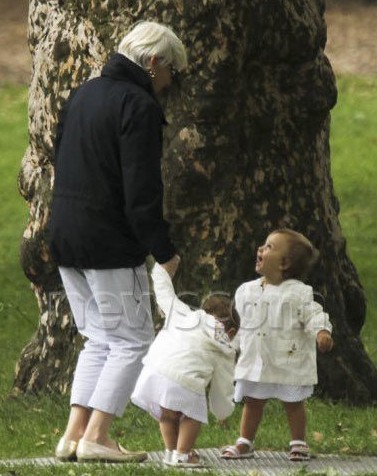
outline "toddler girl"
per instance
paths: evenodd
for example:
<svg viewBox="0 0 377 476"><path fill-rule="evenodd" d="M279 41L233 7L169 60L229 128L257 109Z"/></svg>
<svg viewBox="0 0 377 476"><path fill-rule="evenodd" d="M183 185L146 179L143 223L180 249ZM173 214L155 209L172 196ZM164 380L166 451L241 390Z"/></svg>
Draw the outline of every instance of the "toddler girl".
<svg viewBox="0 0 377 476"><path fill-rule="evenodd" d="M160 431L165 444L164 463L184 467L202 467L198 454L192 450L202 423L207 423L206 387L210 385L208 396L210 409L221 420L227 418L233 410L235 350L230 344L239 327L239 317L229 298L222 295L211 295L203 304L203 309L193 311L176 296L170 276L157 262L152 271L152 276L157 303L165 315L166 320L164 328L159 332L143 362L144 366L132 396L132 402L149 412L160 422Z"/></svg>
<svg viewBox="0 0 377 476"><path fill-rule="evenodd" d="M262 277L256 280L244 283L237 289L235 297L237 310L241 319L241 326L239 334L240 346L240 356L236 366L235 377L236 381L235 402L245 401L240 426L240 436L234 446L228 446L222 450L222 457L226 459L235 459L253 456L253 443L263 412L266 401L271 398L276 398L282 401L286 411L292 439L290 443L290 459L294 461L309 459L309 449L305 439L305 415L304 400L313 393L313 385L317 383L316 342L321 353L332 350L331 326L328 316L319 304L314 301L312 288L303 282L316 259L318 253L308 239L301 234L289 229L279 229L269 235L264 245L258 249L255 269Z"/></svg>

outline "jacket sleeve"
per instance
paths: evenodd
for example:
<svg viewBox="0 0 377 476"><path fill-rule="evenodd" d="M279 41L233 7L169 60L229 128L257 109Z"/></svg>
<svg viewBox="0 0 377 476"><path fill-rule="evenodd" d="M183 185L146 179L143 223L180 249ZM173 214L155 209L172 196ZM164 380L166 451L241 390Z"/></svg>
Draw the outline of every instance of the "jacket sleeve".
<svg viewBox="0 0 377 476"><path fill-rule="evenodd" d="M321 305L314 301L313 292L312 288L309 286L307 286L303 307L303 319L305 331L316 336L319 331L326 330L331 333L332 331L332 326L329 319L329 315L325 313Z"/></svg>
<svg viewBox="0 0 377 476"><path fill-rule="evenodd" d="M246 287L244 283L238 287L235 293L234 299L235 301L235 307L240 317L240 326L239 330L233 340L232 343L233 348L235 348L237 352L240 352L241 338L244 334L248 332L247 329L247 325L245 322L245 307L247 311L247 302L245 297L246 291Z"/></svg>
<svg viewBox="0 0 377 476"><path fill-rule="evenodd" d="M143 102L139 99L128 98L122 122L120 145L120 150L125 202L125 213L136 236L149 253L153 255L157 262L164 263L171 259L177 251L170 240L168 223L163 219L163 187L161 175L162 137L162 112L157 105L150 101Z"/></svg>
<svg viewBox="0 0 377 476"><path fill-rule="evenodd" d="M152 277L157 304L164 314L166 319L169 319L175 313L185 316L192 312L189 306L184 303L176 296L171 278L165 269L157 263L153 267L151 275Z"/></svg>
<svg viewBox="0 0 377 476"><path fill-rule="evenodd" d="M223 420L231 415L234 409L233 397L234 395L234 357L233 360L229 354L226 358L219 360L215 368L211 381L209 393L208 397L209 401L209 407L211 411L219 420Z"/></svg>
<svg viewBox="0 0 377 476"><path fill-rule="evenodd" d="M59 151L61 141L63 133L66 116L71 103L78 89L73 89L65 103L63 105L58 115L58 120L56 128L55 136L54 151L54 162L56 167Z"/></svg>

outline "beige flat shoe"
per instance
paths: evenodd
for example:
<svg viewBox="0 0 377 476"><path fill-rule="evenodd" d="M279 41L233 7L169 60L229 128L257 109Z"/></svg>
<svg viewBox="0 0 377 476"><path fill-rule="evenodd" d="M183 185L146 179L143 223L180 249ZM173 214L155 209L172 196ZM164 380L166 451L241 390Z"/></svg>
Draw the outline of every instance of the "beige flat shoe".
<svg viewBox="0 0 377 476"><path fill-rule="evenodd" d="M78 462L96 462L100 461L105 462L141 462L147 459L148 455L147 452L129 451L124 448L117 442L118 448L119 449L115 450L99 444L81 439L78 444L76 452Z"/></svg>
<svg viewBox="0 0 377 476"><path fill-rule="evenodd" d="M58 460L63 461L75 461L76 459L76 450L79 442L71 440L66 440L63 436L59 441L59 442L55 450L55 455Z"/></svg>

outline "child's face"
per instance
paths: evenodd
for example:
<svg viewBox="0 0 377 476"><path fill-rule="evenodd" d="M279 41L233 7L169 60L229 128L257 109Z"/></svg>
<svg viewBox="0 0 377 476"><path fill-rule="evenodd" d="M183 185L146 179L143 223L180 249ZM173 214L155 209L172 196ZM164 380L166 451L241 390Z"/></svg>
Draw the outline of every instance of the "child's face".
<svg viewBox="0 0 377 476"><path fill-rule="evenodd" d="M264 277L267 283L274 284L278 284L283 281L283 271L288 268L289 264L288 255L289 257L289 241L286 235L278 233L273 233L268 236L264 245L259 247L257 252L256 267L255 266L256 272Z"/></svg>

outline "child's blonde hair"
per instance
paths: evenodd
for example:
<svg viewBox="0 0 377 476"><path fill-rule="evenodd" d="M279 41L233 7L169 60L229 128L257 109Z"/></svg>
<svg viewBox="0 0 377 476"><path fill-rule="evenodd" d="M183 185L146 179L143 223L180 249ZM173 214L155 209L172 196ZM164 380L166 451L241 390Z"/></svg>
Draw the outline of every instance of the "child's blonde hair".
<svg viewBox="0 0 377 476"><path fill-rule="evenodd" d="M223 323L226 332L233 328L237 333L240 326L240 318L238 313L235 308L234 303L230 298L224 295L220 294L211 294L203 299L201 308L207 313L213 316Z"/></svg>
<svg viewBox="0 0 377 476"><path fill-rule="evenodd" d="M287 257L290 263L289 267L283 272L283 279L292 279L305 280L318 258L319 254L318 250L313 245L310 240L300 233L288 228L282 228L273 231L271 234L281 234L287 236L289 243L289 254Z"/></svg>

